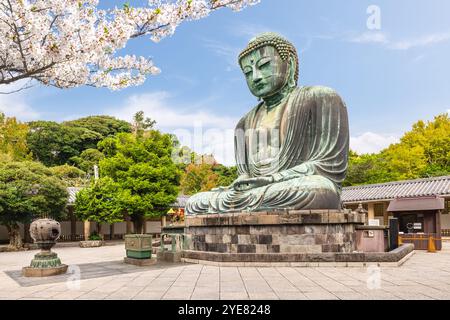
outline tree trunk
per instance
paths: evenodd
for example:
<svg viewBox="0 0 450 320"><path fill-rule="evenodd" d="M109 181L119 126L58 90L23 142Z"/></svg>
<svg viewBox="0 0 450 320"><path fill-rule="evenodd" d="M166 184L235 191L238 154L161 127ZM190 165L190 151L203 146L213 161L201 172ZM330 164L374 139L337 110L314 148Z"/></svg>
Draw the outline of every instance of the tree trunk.
<svg viewBox="0 0 450 320"><path fill-rule="evenodd" d="M134 232L136 234L142 234L144 233L143 226L143 217L139 215L138 215L134 217L133 216Z"/></svg>
<svg viewBox="0 0 450 320"><path fill-rule="evenodd" d="M97 231L98 235L102 238L103 241L102 227L102 224L99 222L97 222Z"/></svg>
<svg viewBox="0 0 450 320"><path fill-rule="evenodd" d="M7 228L9 236L9 240L10 240L9 244L9 248L14 249L14 250L21 249L23 246L22 238L20 234L20 229L17 223L12 225L7 225Z"/></svg>

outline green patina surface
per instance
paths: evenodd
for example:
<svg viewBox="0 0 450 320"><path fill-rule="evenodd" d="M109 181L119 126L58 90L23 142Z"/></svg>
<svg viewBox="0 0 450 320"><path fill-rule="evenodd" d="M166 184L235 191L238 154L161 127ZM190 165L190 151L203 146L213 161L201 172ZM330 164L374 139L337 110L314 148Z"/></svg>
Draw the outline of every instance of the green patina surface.
<svg viewBox="0 0 450 320"><path fill-rule="evenodd" d="M127 257L131 258L140 259L146 259L151 258L152 254L152 251L150 250L126 250L126 253Z"/></svg>
<svg viewBox="0 0 450 320"><path fill-rule="evenodd" d="M250 41L239 57L239 62L245 77L249 90L260 102L238 122L235 131L235 154L239 177L232 185L197 194L190 198L186 206L186 214L220 213L238 211L256 211L288 209L341 209L340 197L341 185L346 173L349 142L348 119L346 107L339 95L332 89L320 86L306 87L297 87L299 71L299 61L295 47L288 41L279 35L272 33L264 33Z"/></svg>
<svg viewBox="0 0 450 320"><path fill-rule="evenodd" d="M36 254L34 258L31 262L30 267L35 268L53 268L61 266L61 262L56 253L50 252L42 252L37 254Z"/></svg>

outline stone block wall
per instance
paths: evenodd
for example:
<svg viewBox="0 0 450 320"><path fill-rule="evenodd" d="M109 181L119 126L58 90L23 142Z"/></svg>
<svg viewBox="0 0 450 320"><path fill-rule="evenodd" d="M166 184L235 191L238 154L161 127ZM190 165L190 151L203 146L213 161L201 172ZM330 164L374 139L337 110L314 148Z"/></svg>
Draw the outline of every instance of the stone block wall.
<svg viewBox="0 0 450 320"><path fill-rule="evenodd" d="M356 239L355 226L364 223L364 216L354 212L331 210L310 210L305 211L294 211L251 213L241 213L218 215L207 215L187 217L186 222L186 250L223 253L254 254L281 253L322 253L335 252L350 253L356 249Z"/></svg>

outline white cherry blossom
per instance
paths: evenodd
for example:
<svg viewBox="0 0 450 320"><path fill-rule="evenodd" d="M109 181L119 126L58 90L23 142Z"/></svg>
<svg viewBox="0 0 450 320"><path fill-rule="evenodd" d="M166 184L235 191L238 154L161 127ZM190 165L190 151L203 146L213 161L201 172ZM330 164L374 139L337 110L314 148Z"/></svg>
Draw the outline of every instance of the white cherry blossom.
<svg viewBox="0 0 450 320"><path fill-rule="evenodd" d="M133 38L145 36L156 42L174 33L178 25L184 21L201 19L209 15L212 11L225 7L238 11L247 6L256 4L261 0L182 0L172 1L150 0L146 7L133 7L127 4L122 7L104 10L98 8L98 0L0 0L0 85L7 85L23 79L37 80L41 83L61 88L69 88L84 85L99 87L107 87L114 90L143 83L148 75L154 75L160 72L150 58L131 55L120 56L116 52L125 47L128 41Z"/></svg>

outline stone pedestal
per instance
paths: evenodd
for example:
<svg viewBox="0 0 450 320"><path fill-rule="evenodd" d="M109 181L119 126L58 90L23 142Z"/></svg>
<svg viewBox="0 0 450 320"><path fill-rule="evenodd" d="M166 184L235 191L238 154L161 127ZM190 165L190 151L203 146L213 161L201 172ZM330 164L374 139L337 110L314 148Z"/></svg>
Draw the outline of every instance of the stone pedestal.
<svg viewBox="0 0 450 320"><path fill-rule="evenodd" d="M161 251L157 252L157 260L160 261L168 262L172 263L181 262L182 257L182 253L181 251L177 252L167 251Z"/></svg>
<svg viewBox="0 0 450 320"><path fill-rule="evenodd" d="M68 266L60 263L61 262L56 253L48 251L44 251L36 254L29 267L24 267L22 270L22 274L27 277L42 277L56 275L66 273Z"/></svg>
<svg viewBox="0 0 450 320"><path fill-rule="evenodd" d="M136 258L124 257L124 263L130 264L138 266L148 266L153 265L158 261L154 258L150 258L146 259Z"/></svg>
<svg viewBox="0 0 450 320"><path fill-rule="evenodd" d="M288 255L298 254L353 253L356 249L356 226L364 224L365 215L347 210L287 210L279 211L251 213L243 212L239 213L190 216L186 217L186 249L182 257L203 260L217 259L224 256L213 253L230 254L227 259L232 256L234 261L250 261L267 260L269 256L278 261L289 259Z"/></svg>

